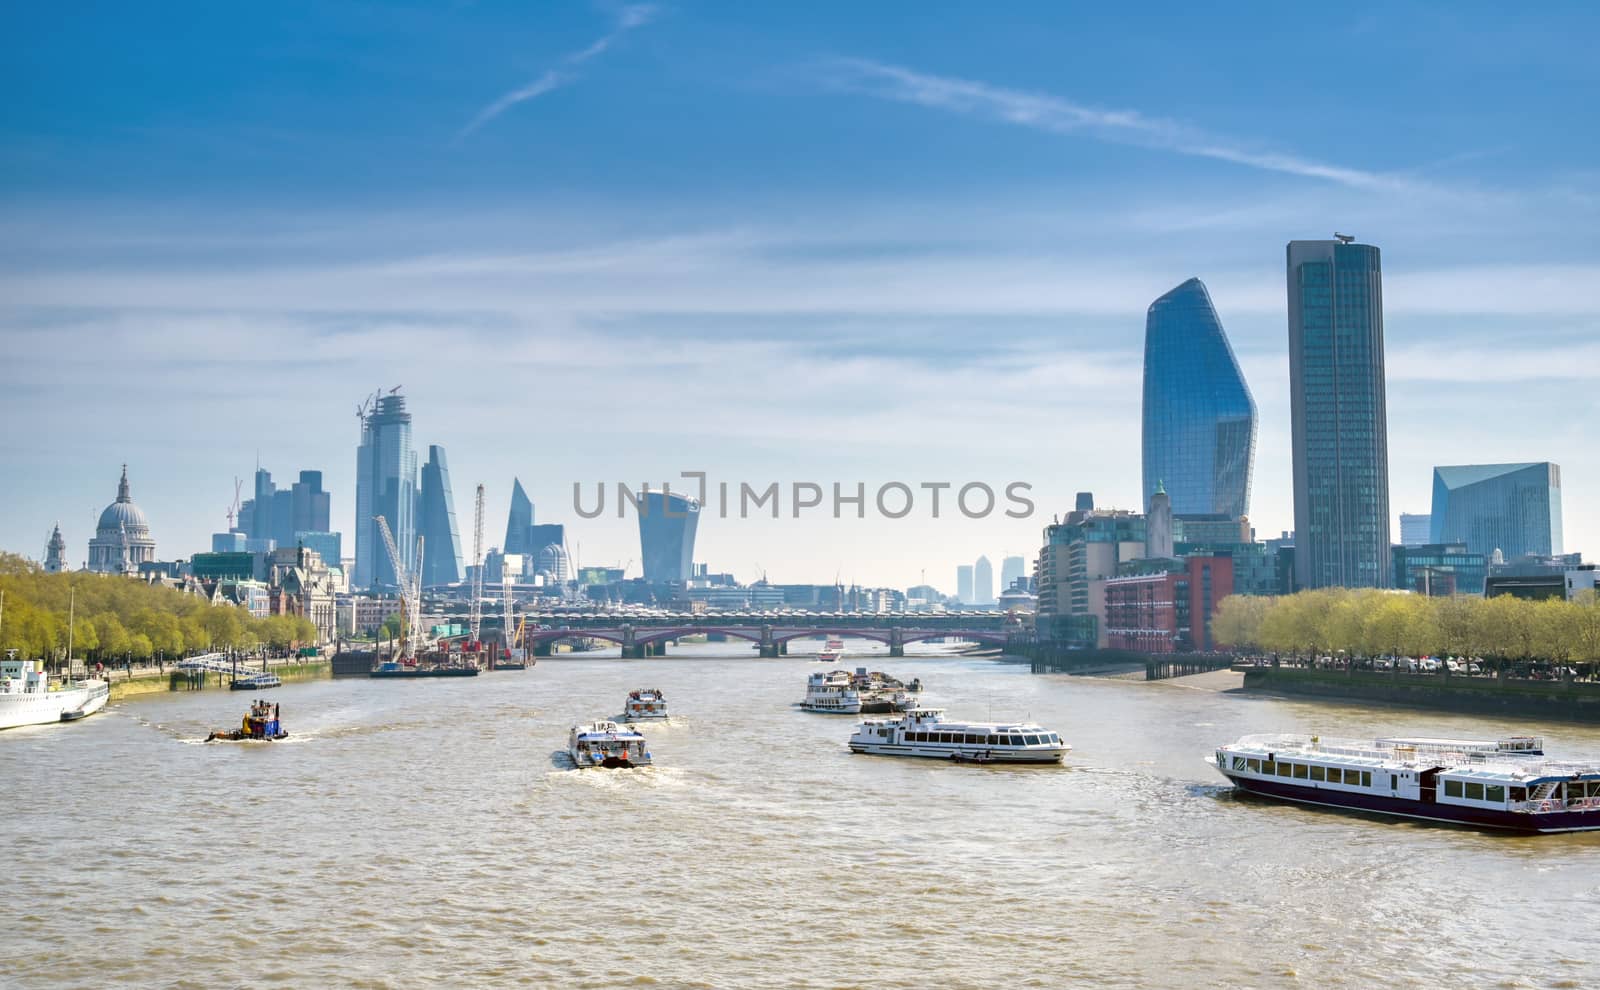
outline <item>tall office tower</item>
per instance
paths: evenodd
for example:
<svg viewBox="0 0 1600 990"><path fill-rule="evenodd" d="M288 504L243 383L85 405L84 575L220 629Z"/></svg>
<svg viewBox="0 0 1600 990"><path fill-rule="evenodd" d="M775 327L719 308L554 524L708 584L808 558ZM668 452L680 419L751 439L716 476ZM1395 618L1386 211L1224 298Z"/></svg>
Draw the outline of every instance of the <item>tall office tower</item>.
<svg viewBox="0 0 1600 990"><path fill-rule="evenodd" d="M519 480L514 477L514 482L503 549L504 553L536 553L539 548L528 544L528 532L533 523L534 508Z"/></svg>
<svg viewBox="0 0 1600 990"><path fill-rule="evenodd" d="M701 506L698 500L678 494L648 491L640 494L638 511L643 575L647 583L685 582L692 573L694 540Z"/></svg>
<svg viewBox="0 0 1600 990"><path fill-rule="evenodd" d="M273 517L275 488L270 472L258 467L254 476L254 498L247 504L248 512L248 521L245 527L249 539L262 541L274 539L274 521Z"/></svg>
<svg viewBox="0 0 1600 990"><path fill-rule="evenodd" d="M1434 469L1430 544L1465 544L1468 552L1490 556L1499 549L1507 561L1526 555L1550 556L1563 554L1560 466L1547 461L1506 464L1443 466Z"/></svg>
<svg viewBox="0 0 1600 990"><path fill-rule="evenodd" d="M1388 587L1391 566L1381 270L1379 249L1339 236L1330 241L1291 241L1286 248L1296 550L1296 587Z"/></svg>
<svg viewBox="0 0 1600 990"><path fill-rule="evenodd" d="M428 459L422 468L419 525L423 540L422 583L426 586L455 584L461 580L461 545L453 503L453 496L445 452L441 446L429 445Z"/></svg>
<svg viewBox="0 0 1600 990"><path fill-rule="evenodd" d="M1002 592L1010 590L1018 579L1026 576L1026 561L1022 556L1013 555L1002 558L1000 583Z"/></svg>
<svg viewBox="0 0 1600 990"><path fill-rule="evenodd" d="M980 556L975 563L973 569L973 601L977 604L993 604L995 600L992 565L986 556Z"/></svg>
<svg viewBox="0 0 1600 990"><path fill-rule="evenodd" d="M974 569L972 565L957 565L957 585L956 598L963 604L970 604L974 602Z"/></svg>
<svg viewBox="0 0 1600 990"><path fill-rule="evenodd" d="M1414 514L1401 512L1399 516L1400 530L1400 545L1406 547L1418 547L1432 542L1431 531L1431 518L1429 514Z"/></svg>
<svg viewBox="0 0 1600 990"><path fill-rule="evenodd" d="M1204 284L1193 277L1157 299L1148 309L1145 338L1142 437L1144 503L1148 505L1159 484L1165 487L1175 514L1221 514L1236 518L1247 514L1257 427L1257 409Z"/></svg>
<svg viewBox="0 0 1600 990"><path fill-rule="evenodd" d="M566 544L563 524L546 523L530 525L527 529L526 545L531 548L528 552L536 554L551 543L566 549Z"/></svg>
<svg viewBox="0 0 1600 990"><path fill-rule="evenodd" d="M406 568L415 568L417 480L417 456L412 444L412 419L402 395L392 392L378 396L371 408L363 407L356 483L355 572L351 578L356 588L393 588L398 586L375 517L384 515Z"/></svg>
<svg viewBox="0 0 1600 990"><path fill-rule="evenodd" d="M322 471L301 470L299 480L291 486L291 522L292 532L326 532L330 530L331 516L331 495L322 489Z"/></svg>

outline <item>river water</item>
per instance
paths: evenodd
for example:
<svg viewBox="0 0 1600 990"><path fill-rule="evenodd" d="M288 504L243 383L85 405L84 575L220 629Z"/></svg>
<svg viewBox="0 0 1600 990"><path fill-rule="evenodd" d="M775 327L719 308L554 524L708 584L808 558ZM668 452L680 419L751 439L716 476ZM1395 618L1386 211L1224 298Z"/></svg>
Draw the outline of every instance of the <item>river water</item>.
<svg viewBox="0 0 1600 990"><path fill-rule="evenodd" d="M280 744L199 744L210 728L236 725L249 697L218 690L130 699L82 723L0 733L1 820L8 848L0 929L0 987L436 986L1009 988L1014 987L1600 987L1600 835L1519 838L1236 799L1201 759L1215 744L1249 732L1303 730L1329 735L1542 733L1557 754L1600 756L1600 729L1261 698L1177 681L1150 683L1030 674L1026 667L948 655L889 659L852 640L848 659L925 681L925 701L961 718L1034 718L1075 745L1064 768L983 768L849 754L852 720L793 709L815 664L801 657L765 662L727 645L680 646L665 660L549 659L532 670L428 682L322 681L273 690L292 738ZM561 752L574 721L615 715L629 688L662 688L675 717L645 730L658 766L638 771L570 771Z"/></svg>

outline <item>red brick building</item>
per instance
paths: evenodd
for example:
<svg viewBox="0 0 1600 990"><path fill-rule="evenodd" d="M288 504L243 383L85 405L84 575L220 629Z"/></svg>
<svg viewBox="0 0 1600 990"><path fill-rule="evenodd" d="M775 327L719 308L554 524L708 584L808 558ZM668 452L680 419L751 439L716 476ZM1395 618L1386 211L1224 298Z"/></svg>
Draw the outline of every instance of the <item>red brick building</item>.
<svg viewBox="0 0 1600 990"><path fill-rule="evenodd" d="M1172 562L1169 568L1111 578L1105 582L1105 619L1109 648L1151 653L1206 652L1215 648L1209 628L1219 602L1233 592L1233 564L1230 556L1196 556Z"/></svg>

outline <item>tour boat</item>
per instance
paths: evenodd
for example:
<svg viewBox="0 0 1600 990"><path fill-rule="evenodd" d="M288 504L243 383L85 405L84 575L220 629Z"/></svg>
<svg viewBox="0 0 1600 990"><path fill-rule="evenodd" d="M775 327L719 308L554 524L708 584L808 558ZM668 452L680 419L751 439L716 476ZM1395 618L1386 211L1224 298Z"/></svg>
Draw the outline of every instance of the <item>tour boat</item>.
<svg viewBox="0 0 1600 990"><path fill-rule="evenodd" d="M249 713L243 717L240 729L230 731L214 730L205 741L274 741L287 738L288 734L282 727L279 715L279 706L269 702L258 700L253 702Z"/></svg>
<svg viewBox="0 0 1600 990"><path fill-rule="evenodd" d="M1293 802L1480 827L1534 833L1600 830L1600 761L1560 762L1544 758L1542 739L1520 736L1488 741L1395 737L1364 741L1298 735L1252 735L1218 748L1207 760L1240 791Z"/></svg>
<svg viewBox="0 0 1600 990"><path fill-rule="evenodd" d="M642 734L634 730L621 727L615 722L602 720L572 727L569 737L568 753L577 768L632 768L652 765L652 758Z"/></svg>
<svg viewBox="0 0 1600 990"><path fill-rule="evenodd" d="M65 682L52 689L42 661L27 661L9 657L0 661L0 729L81 719L104 708L109 698L109 683L95 679Z"/></svg>
<svg viewBox="0 0 1600 990"><path fill-rule="evenodd" d="M1056 734L1032 723L983 723L946 721L943 709L913 708L897 720L864 720L849 740L850 749L855 753L936 758L976 764L1003 763L1061 763L1070 746Z"/></svg>
<svg viewBox="0 0 1600 990"><path fill-rule="evenodd" d="M800 706L806 711L839 714L859 714L862 710L862 701L859 691L853 686L851 676L848 671L838 670L825 673L815 673L809 676L806 695Z"/></svg>
<svg viewBox="0 0 1600 990"><path fill-rule="evenodd" d="M661 691L657 689L640 689L630 692L626 701L623 716L625 722L645 719L665 719L669 717L667 704Z"/></svg>

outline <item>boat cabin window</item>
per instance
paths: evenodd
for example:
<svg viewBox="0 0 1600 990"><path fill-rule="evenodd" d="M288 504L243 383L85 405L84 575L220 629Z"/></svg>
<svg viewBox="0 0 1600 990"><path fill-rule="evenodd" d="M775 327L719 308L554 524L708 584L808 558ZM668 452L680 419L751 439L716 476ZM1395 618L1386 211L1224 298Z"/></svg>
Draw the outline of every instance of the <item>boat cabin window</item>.
<svg viewBox="0 0 1600 990"><path fill-rule="evenodd" d="M1463 782L1455 780L1446 780L1444 784L1445 796L1450 797L1459 798L1463 796Z"/></svg>
<svg viewBox="0 0 1600 990"><path fill-rule="evenodd" d="M1390 774L1390 786L1391 790L1397 790L1398 786L1398 776L1394 774Z"/></svg>
<svg viewBox="0 0 1600 990"><path fill-rule="evenodd" d="M1260 770L1264 775L1273 775L1276 771L1276 763L1271 760L1261 761Z"/></svg>
<svg viewBox="0 0 1600 990"><path fill-rule="evenodd" d="M1039 743L1039 739L1037 735L1028 735L1023 738L1027 745L1036 745Z"/></svg>
<svg viewBox="0 0 1600 990"><path fill-rule="evenodd" d="M1343 783L1343 770L1340 768L1326 768L1326 778L1328 782L1337 783Z"/></svg>
<svg viewBox="0 0 1600 990"><path fill-rule="evenodd" d="M1526 788L1521 786L1512 786L1510 789L1510 800L1513 802L1521 802L1527 800L1527 795Z"/></svg>
<svg viewBox="0 0 1600 990"><path fill-rule="evenodd" d="M1505 789L1504 785L1485 785L1485 789L1484 799L1490 802L1497 803L1503 803L1505 800Z"/></svg>
<svg viewBox="0 0 1600 990"><path fill-rule="evenodd" d="M1361 778L1360 785L1364 787L1370 787L1372 782L1370 771L1361 771Z"/></svg>
<svg viewBox="0 0 1600 990"><path fill-rule="evenodd" d="M1293 777L1297 779L1306 779L1308 775L1308 770L1307 765L1301 764L1293 764Z"/></svg>
<svg viewBox="0 0 1600 990"><path fill-rule="evenodd" d="M965 734L965 743L973 745L981 745L985 744L986 736L974 734Z"/></svg>
<svg viewBox="0 0 1600 990"><path fill-rule="evenodd" d="M1277 775L1281 777L1289 777L1292 769L1292 765L1284 762L1278 762L1276 766Z"/></svg>
<svg viewBox="0 0 1600 990"><path fill-rule="evenodd" d="M1250 771L1255 772L1261 772L1261 761L1254 758L1247 759L1247 766Z"/></svg>
<svg viewBox="0 0 1600 990"><path fill-rule="evenodd" d="M1465 785L1465 797L1470 800L1482 801L1484 798L1484 785L1479 782L1467 782Z"/></svg>
<svg viewBox="0 0 1600 990"><path fill-rule="evenodd" d="M1318 765L1312 765L1310 768L1310 779L1316 781L1321 781L1325 779L1325 768Z"/></svg>

